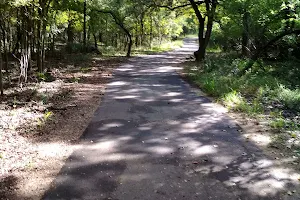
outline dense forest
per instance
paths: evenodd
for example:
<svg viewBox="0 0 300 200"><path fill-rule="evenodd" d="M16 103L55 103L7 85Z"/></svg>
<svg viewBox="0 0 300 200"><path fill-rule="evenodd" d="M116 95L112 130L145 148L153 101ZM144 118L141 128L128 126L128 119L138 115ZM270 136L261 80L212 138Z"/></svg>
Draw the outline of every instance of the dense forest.
<svg viewBox="0 0 300 200"><path fill-rule="evenodd" d="M46 62L48 58L57 56L57 52L65 51L69 53L87 52L103 53L100 51L109 51L113 49L126 50L126 55L131 56L132 46L139 47L143 46L151 48L153 44L164 40L175 39L182 35L197 33L199 40L199 50L195 53L196 61L204 60L208 45L220 48L223 52L238 51L242 56L251 59L241 72L243 73L252 67L255 62L261 58L277 60L287 59L290 57L299 58L299 40L297 36L299 32L299 2L286 0L266 1L247 0L239 1L224 1L210 0L196 1L192 0L188 1L177 0L171 1L140 0L114 1L88 0L84 1L26 0L3 0L0 5L1 13L0 17L1 25L1 51L2 59L1 88L3 94L3 85L10 83L9 71L17 67L20 73L19 82L26 82L28 74L35 66L41 74L47 69ZM18 61L14 66L10 61Z"/></svg>
<svg viewBox="0 0 300 200"><path fill-rule="evenodd" d="M42 73L47 69L47 62L48 58L58 56L58 52L73 53L96 53L101 54L107 51L120 50L126 51L126 57L131 55L132 46L150 48L155 44L160 43L164 40L175 39L181 34L186 34L194 31L194 18L189 10L177 12L158 8L153 2L141 1L69 1L65 0L61 1L44 0L38 1L12 1L6 0L1 2L0 6L1 12L0 18L1 24L1 51L3 63L4 76L1 76L1 83L10 84L9 72L17 67L20 73L19 82L22 83L27 81L28 73L37 67L37 72ZM17 61L13 67L11 61ZM3 94L3 85L1 90Z"/></svg>

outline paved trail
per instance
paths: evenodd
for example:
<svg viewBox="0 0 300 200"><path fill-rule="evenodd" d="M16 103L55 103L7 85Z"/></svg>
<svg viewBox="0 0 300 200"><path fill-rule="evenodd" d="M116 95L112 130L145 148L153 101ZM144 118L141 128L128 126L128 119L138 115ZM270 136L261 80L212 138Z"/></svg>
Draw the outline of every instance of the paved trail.
<svg viewBox="0 0 300 200"><path fill-rule="evenodd" d="M176 74L176 64L183 61L196 47L196 42L190 39L185 41L184 47L174 52L133 58L127 63L115 70L115 77L108 87L104 99L88 127L82 139L82 148L74 152L61 171L55 182L55 187L46 193L44 199L51 200L55 199L114 200L152 200L169 199L188 200L197 199L201 200L212 199L228 200L243 199L285 199L281 192L289 185L293 184L288 170L279 169L253 144L245 142L240 136L239 129L226 114L222 108L213 104L206 98L198 94Z"/></svg>

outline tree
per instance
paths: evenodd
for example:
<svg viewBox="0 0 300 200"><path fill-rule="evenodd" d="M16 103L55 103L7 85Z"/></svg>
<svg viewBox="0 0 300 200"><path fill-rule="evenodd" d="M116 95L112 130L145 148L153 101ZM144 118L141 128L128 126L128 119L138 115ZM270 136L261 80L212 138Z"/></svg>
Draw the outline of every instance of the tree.
<svg viewBox="0 0 300 200"><path fill-rule="evenodd" d="M168 1L168 4L157 3L156 1L153 1L155 6L163 8L166 8L170 10L174 10L184 8L191 6L197 18L198 22L198 33L199 49L194 54L197 61L201 61L205 59L206 51L206 49L210 40L211 35L215 16L218 3L217 0L205 0L201 1L189 0L189 4L185 1ZM202 12L203 9L198 7L203 5L205 10L206 11Z"/></svg>

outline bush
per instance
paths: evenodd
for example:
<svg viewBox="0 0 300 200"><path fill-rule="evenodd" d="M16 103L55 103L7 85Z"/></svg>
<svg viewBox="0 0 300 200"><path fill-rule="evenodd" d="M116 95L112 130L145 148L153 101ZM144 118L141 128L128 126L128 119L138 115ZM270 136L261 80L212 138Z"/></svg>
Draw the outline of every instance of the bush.
<svg viewBox="0 0 300 200"><path fill-rule="evenodd" d="M277 89L276 91L277 95L276 93L275 99L284 104L288 109L292 109L298 111L300 111L300 90L298 89L293 90L289 89L282 85L280 85Z"/></svg>
<svg viewBox="0 0 300 200"><path fill-rule="evenodd" d="M68 43L66 46L66 51L69 53L83 53L85 49L83 44L79 43Z"/></svg>
<svg viewBox="0 0 300 200"><path fill-rule="evenodd" d="M52 76L51 73L47 72L43 73L38 72L37 75L37 79L40 81L48 82L52 82L55 81L55 77Z"/></svg>
<svg viewBox="0 0 300 200"><path fill-rule="evenodd" d="M252 115L262 114L266 111L271 112L269 116L273 121L271 124L272 127L280 129L286 126L285 119L281 116L271 116L272 112L277 109L283 111L284 108L289 109L287 112L300 112L300 89L291 89L293 84L289 84L290 80L282 79L284 76L282 71L276 74L273 70L283 70L277 67L273 68L274 64L270 65L265 65L264 63L260 63L261 66L255 66L256 69L249 72L242 76L237 75L240 69L241 71L249 60L237 58L235 54L211 54L199 67L190 67L187 73L190 79L198 85L205 92L210 95L218 98L223 102L225 106L232 110L243 112ZM281 76L276 76L278 74Z"/></svg>

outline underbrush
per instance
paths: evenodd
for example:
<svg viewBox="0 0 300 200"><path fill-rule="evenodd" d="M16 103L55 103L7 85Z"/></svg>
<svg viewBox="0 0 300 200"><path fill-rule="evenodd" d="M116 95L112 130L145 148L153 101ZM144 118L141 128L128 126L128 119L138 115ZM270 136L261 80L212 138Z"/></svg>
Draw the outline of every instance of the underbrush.
<svg viewBox="0 0 300 200"><path fill-rule="evenodd" d="M205 62L197 64L191 62L186 64L185 71L187 78L196 84L209 95L216 98L230 110L245 113L252 117L263 118L269 121L269 125L278 132L289 132L289 138L300 138L300 93L299 82L300 72L296 66L300 65L295 61L288 61L284 63L276 62L266 62L260 61L256 63L252 69L242 76L237 75L244 68L248 61L247 59L240 59L236 54L210 53Z"/></svg>

